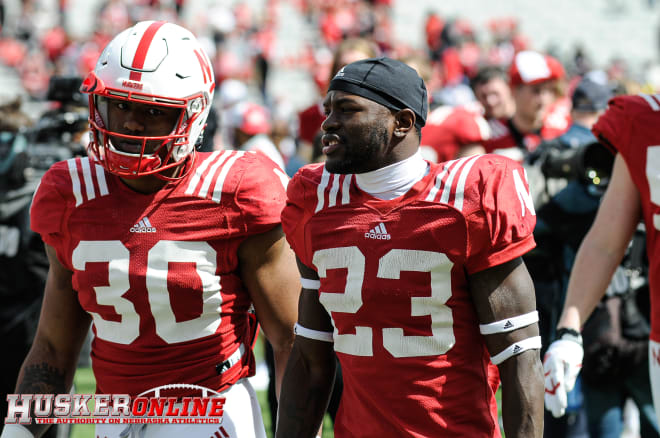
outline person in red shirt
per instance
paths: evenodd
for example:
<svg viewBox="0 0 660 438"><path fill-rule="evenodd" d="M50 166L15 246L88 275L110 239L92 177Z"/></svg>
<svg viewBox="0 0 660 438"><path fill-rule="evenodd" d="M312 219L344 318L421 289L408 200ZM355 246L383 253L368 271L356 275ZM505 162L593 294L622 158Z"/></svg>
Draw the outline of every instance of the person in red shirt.
<svg viewBox="0 0 660 438"><path fill-rule="evenodd" d="M299 287L294 256L286 243L280 224L280 212L284 205L287 179L280 167L261 154L238 151L196 152L195 145L201 137L212 101L215 82L209 59L191 32L175 24L158 21L141 22L117 35L103 51L95 68L82 84L81 91L89 95L91 134L88 155L55 163L44 175L32 202L30 224L44 241L50 265L41 316L33 345L23 364L16 388L17 393L67 394L70 390L81 345L91 324L94 334L91 355L97 393L138 395L172 383L203 386L226 397L222 427L233 437L266 437L255 393L247 379L256 372L252 346L259 322L274 348L277 374L281 376L291 348ZM148 437L219 435L218 424L192 425L149 424L140 435ZM40 434L46 426L7 424L2 438ZM118 438L126 428L126 424L98 424L95 435ZM185 389L169 394L178 397L190 395Z"/></svg>
<svg viewBox="0 0 660 438"><path fill-rule="evenodd" d="M657 129L660 118L660 101L657 95L619 96L611 99L607 110L593 126L592 131L601 143L610 147L617 152L611 178L594 222L581 244L570 276L564 308L557 326L557 340L550 345L544 359L546 395L546 404L555 416L562 416L567 406L567 392L571 390L582 365L583 351L580 332L584 323L603 296L616 268L620 263L640 220L644 222L646 230L647 253L649 261L648 282L649 280L651 330L649 344L649 371L656 415L660 419L660 275L660 145L660 134Z"/></svg>
<svg viewBox="0 0 660 438"><path fill-rule="evenodd" d="M533 247L535 216L522 166L498 155L477 155L440 164L428 163L419 152L420 131L427 117L428 103L425 85L414 69L401 62L382 57L357 61L342 68L331 82L324 102L323 145L326 162L305 166L290 180L282 222L287 238L297 256L302 286L296 339L283 382L276 437L315 437L328 401L337 355L343 371L344 390L335 422L335 437L463 436L477 438L501 437L495 395L501 376L504 429L507 437L541 438L543 413L541 364L537 353L540 346L532 281L519 257Z"/></svg>
<svg viewBox="0 0 660 438"><path fill-rule="evenodd" d="M424 157L434 162L442 162L461 157L484 153L485 149L482 145L490 136L490 128L487 122L481 115L462 107L454 107L446 105L442 105L433 109L428 116L427 124L422 128L420 148Z"/></svg>
<svg viewBox="0 0 660 438"><path fill-rule="evenodd" d="M554 138L562 134L568 127L565 118L548 118L549 111L557 99L557 81L565 76L564 68L555 58L532 51L523 51L516 54L508 72L512 94L515 104L515 111L511 117L491 121L491 138L484 144L486 152L503 154L517 161L522 161L528 153L533 151L540 143L544 139Z"/></svg>

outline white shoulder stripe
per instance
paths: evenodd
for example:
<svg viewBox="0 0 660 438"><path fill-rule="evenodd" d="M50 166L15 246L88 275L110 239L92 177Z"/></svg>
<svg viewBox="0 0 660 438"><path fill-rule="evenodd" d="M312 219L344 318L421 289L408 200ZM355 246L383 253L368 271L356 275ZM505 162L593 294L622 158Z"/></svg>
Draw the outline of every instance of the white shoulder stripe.
<svg viewBox="0 0 660 438"><path fill-rule="evenodd" d="M213 192L212 200L216 202L216 203L220 203L221 199L222 191L225 179L229 171L237 159L238 159L246 153L242 151L237 151L234 155L227 159L221 170L219 175L216 180Z"/></svg>
<svg viewBox="0 0 660 438"><path fill-rule="evenodd" d="M78 175L78 171L75 158L67 159L67 164L72 184L72 188L73 194L75 198L75 205L76 207L82 204L83 198L82 200L81 184Z"/></svg>
<svg viewBox="0 0 660 438"><path fill-rule="evenodd" d="M449 199L451 192L454 178L455 178L459 171L463 166L470 158L460 158L457 162L452 168L449 174L443 188L442 194L440 200L441 203L447 203Z"/></svg>
<svg viewBox="0 0 660 438"><path fill-rule="evenodd" d="M660 106L656 100L651 96L646 94L641 93L637 95L641 97L649 104L649 105L653 110L654 111L658 111L660 110Z"/></svg>
<svg viewBox="0 0 660 438"><path fill-rule="evenodd" d="M324 206L325 190L329 182L330 174L324 166L321 180L317 189L317 196L318 200L316 208L315 213L321 210Z"/></svg>
<svg viewBox="0 0 660 438"><path fill-rule="evenodd" d="M97 181L99 186L100 193L101 197L109 194L109 192L105 176L105 172L103 167L101 165L95 164L94 166L95 168Z"/></svg>
<svg viewBox="0 0 660 438"><path fill-rule="evenodd" d="M345 176L342 187L342 202L341 200L342 205L348 204L350 201L350 189L352 178L352 174L349 174Z"/></svg>
<svg viewBox="0 0 660 438"><path fill-rule="evenodd" d="M229 158L230 154L229 152L224 152L218 159L214 164L210 166L208 173L205 176L198 194L199 197L206 197L210 186L213 181L214 176L218 170L226 161Z"/></svg>
<svg viewBox="0 0 660 438"><path fill-rule="evenodd" d="M333 181L329 195L329 198L328 207L332 207L336 205L337 201L337 196L339 189L339 183L340 175L336 174L333 174L332 177L333 177Z"/></svg>
<svg viewBox="0 0 660 438"><path fill-rule="evenodd" d="M443 179L446 174L448 170L457 160L452 160L447 162L442 170L436 177L436 181L434 187L430 191L425 201L433 202L436 196L438 191L442 188L443 183Z"/></svg>
<svg viewBox="0 0 660 438"><path fill-rule="evenodd" d="M87 157L83 157L79 159L81 165L78 165L78 159L72 158L67 160L67 165L72 185L72 192L75 199L75 206L80 206L83 202L92 200L97 197L96 187L98 186L98 190L99 196L109 195L109 191L103 167L95 163ZM80 175L82 172L82 182Z"/></svg>
<svg viewBox="0 0 660 438"><path fill-rule="evenodd" d="M464 195L465 183L472 166L481 155L476 155L468 159L462 170L458 181L456 190L454 198L454 207L460 211L463 207Z"/></svg>
<svg viewBox="0 0 660 438"><path fill-rule="evenodd" d="M214 152L199 165L192 176L185 192L188 195L192 195L199 188L197 196L201 198L207 198L212 184L215 182L211 198L214 202L219 203L221 199L224 182L229 171L236 160L246 153L242 151L218 151Z"/></svg>
<svg viewBox="0 0 660 438"><path fill-rule="evenodd" d="M323 209L325 205L325 200L326 190L328 193L328 208L336 206L340 201L342 206L350 202L350 189L353 174L336 174L328 172L324 166L320 182L317 188L317 205L315 211L315 213ZM328 185L331 188L328 190Z"/></svg>
<svg viewBox="0 0 660 438"><path fill-rule="evenodd" d="M190 195L193 193L200 180L202 175L209 166L216 158L216 157L222 153L228 153L226 152L216 151L211 154L206 160L200 164L192 176L188 186L184 194Z"/></svg>
<svg viewBox="0 0 660 438"><path fill-rule="evenodd" d="M90 200L95 198L95 194L91 171L89 159L81 159L81 163L84 182L86 191L87 199Z"/></svg>

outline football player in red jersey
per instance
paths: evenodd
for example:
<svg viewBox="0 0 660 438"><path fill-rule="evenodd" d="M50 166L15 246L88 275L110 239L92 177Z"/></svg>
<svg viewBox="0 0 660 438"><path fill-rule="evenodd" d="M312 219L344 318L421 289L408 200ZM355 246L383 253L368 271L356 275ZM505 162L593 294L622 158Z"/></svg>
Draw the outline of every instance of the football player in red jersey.
<svg viewBox="0 0 660 438"><path fill-rule="evenodd" d="M484 144L486 152L501 154L522 162L529 152L533 152L543 139L555 138L567 130L569 125L567 121L568 114L566 110L565 99L559 99L557 93L557 81L566 76L562 65L553 57L532 51L521 51L515 56L508 73L515 109L513 115L504 119L490 120L491 136Z"/></svg>
<svg viewBox="0 0 660 438"><path fill-rule="evenodd" d="M155 21L141 22L119 34L106 47L80 90L89 94L91 137L88 157L70 159L53 165L43 178L31 206L31 224L46 244L50 267L37 335L21 370L16 389L18 393L67 393L70 389L80 348L91 322L93 327L92 362L98 393L138 395L168 384L198 385L221 393L225 398L222 437L266 437L258 403L247 378L256 370L251 348L257 329L254 313L273 346L280 380L293 340L300 284L293 254L285 240L280 223L287 179L280 167L261 154L236 151L194 152L211 105L215 83L209 60L192 33L176 24ZM188 425L151 424L139 436L218 436L218 424ZM37 424L25 428L14 424L4 430L3 438L42 433ZM118 437L127 425L97 425L97 436ZM180 397L190 394L181 392L168 394Z"/></svg>
<svg viewBox="0 0 660 438"><path fill-rule="evenodd" d="M477 155L434 165L424 160L418 149L428 105L424 82L411 67L388 58L373 58L348 64L332 80L324 104L323 140L326 163L304 166L289 183L282 225L298 259L302 286L295 342L283 381L277 437L313 437L322 420L334 374L334 352L342 365L344 390L335 423L335 437L416 437L467 436L477 438L501 437L495 396L501 377L504 427L507 437L541 437L543 416L543 383L533 285L520 256L533 247L534 210L522 167L513 161L497 155Z"/></svg>
<svg viewBox="0 0 660 438"><path fill-rule="evenodd" d="M563 415L567 404L566 393L571 390L581 367L583 351L580 333L582 326L604 294L615 270L621 261L639 221L643 219L646 229L649 264L649 281L651 329L649 347L649 371L656 415L660 418L660 193L660 135L657 128L660 118L660 96L656 95L618 96L611 100L607 110L591 130L601 142L617 151L611 178L594 222L578 251L569 282L564 308L558 324L557 340L551 344L544 358L546 405L556 417Z"/></svg>
<svg viewBox="0 0 660 438"><path fill-rule="evenodd" d="M433 109L430 113L426 124L421 132L420 148L424 157L434 162L442 162L461 157L485 153L482 143L490 137L490 129L488 123L481 115L466 108L442 105Z"/></svg>

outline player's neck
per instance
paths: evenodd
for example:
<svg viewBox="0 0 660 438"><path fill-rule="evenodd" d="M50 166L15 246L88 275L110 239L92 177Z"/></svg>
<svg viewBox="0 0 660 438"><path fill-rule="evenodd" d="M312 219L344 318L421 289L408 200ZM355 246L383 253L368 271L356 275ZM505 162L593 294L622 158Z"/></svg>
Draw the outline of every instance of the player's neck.
<svg viewBox="0 0 660 438"><path fill-rule="evenodd" d="M406 193L413 185L424 177L428 171L428 165L418 150L414 155L406 159L373 171L359 174L356 174L356 182L359 188L364 191L377 198L389 200L400 196Z"/></svg>

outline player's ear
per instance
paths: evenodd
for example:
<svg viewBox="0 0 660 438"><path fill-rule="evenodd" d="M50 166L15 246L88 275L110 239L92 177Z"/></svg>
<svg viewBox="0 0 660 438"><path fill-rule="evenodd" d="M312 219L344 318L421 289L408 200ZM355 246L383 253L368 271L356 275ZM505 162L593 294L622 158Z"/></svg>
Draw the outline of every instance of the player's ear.
<svg viewBox="0 0 660 438"><path fill-rule="evenodd" d="M414 113L411 109L405 108L395 113L394 117L395 117L394 135L397 137L404 137L410 131L414 129L415 122L416 118Z"/></svg>

